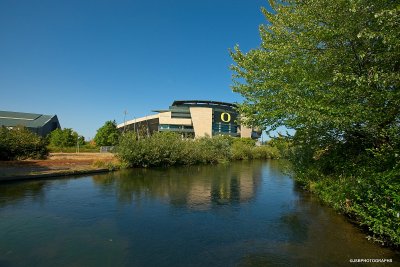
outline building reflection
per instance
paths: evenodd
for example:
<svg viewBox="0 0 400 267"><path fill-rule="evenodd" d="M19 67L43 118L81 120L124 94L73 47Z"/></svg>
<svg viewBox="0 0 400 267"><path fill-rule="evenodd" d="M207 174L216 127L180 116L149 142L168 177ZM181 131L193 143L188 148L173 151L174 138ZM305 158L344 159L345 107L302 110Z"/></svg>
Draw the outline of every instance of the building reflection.
<svg viewBox="0 0 400 267"><path fill-rule="evenodd" d="M253 168L247 171L230 173L224 177L215 177L211 180L196 180L191 187L188 193L187 204L190 207L196 209L205 210L210 208L214 205L234 204L251 200L254 196L257 184L258 184L257 180L260 176L253 172Z"/></svg>
<svg viewBox="0 0 400 267"><path fill-rule="evenodd" d="M208 210L222 205L239 203L250 201L254 198L256 191L260 184L261 176L261 164L251 164L235 163L235 164L211 166L197 166L162 169L136 169L120 171L121 172L93 176L93 180L96 185L106 190L114 189L119 201L128 204L132 202L139 202L145 199L160 199L164 201L168 201L172 206L189 208L196 210Z"/></svg>

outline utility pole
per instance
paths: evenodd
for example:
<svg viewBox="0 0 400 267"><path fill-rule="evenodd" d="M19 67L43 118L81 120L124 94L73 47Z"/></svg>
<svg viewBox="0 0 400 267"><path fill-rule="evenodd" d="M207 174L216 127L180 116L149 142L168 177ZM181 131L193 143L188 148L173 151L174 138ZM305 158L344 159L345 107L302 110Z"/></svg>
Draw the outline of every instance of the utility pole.
<svg viewBox="0 0 400 267"><path fill-rule="evenodd" d="M147 134L148 138L150 135L149 127L149 123L146 115L147 130Z"/></svg>
<svg viewBox="0 0 400 267"><path fill-rule="evenodd" d="M124 128L123 132L125 133L126 129L126 116L128 112L126 111L128 110L124 110Z"/></svg>
<svg viewBox="0 0 400 267"><path fill-rule="evenodd" d="M134 130L135 135L136 134L136 138L139 139L139 135L137 131L136 133L137 127L136 126L137 121L136 123L136 118L134 115L134 124L133 122Z"/></svg>
<svg viewBox="0 0 400 267"><path fill-rule="evenodd" d="M79 153L79 137L78 135L77 142L77 153Z"/></svg>

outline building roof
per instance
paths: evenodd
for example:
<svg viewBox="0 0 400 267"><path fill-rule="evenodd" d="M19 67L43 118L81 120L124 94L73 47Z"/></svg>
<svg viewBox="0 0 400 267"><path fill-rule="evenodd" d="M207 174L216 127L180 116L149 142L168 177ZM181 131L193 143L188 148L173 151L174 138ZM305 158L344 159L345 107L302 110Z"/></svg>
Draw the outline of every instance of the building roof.
<svg viewBox="0 0 400 267"><path fill-rule="evenodd" d="M24 126L30 128L35 128L44 126L49 120L55 116L56 115L47 115L31 113L14 112L8 111L0 111L0 126L12 127L19 126Z"/></svg>
<svg viewBox="0 0 400 267"><path fill-rule="evenodd" d="M237 106L236 104L224 102L215 101L201 100L177 100L173 102L172 106L187 105L198 105L221 106L227 106L232 108L236 108Z"/></svg>
<svg viewBox="0 0 400 267"><path fill-rule="evenodd" d="M155 119L160 117L160 114L156 114L152 115L149 115L144 117L138 118L132 119L134 120L129 120L124 123L119 124L118 123L117 128L121 128L128 125L145 121L152 119Z"/></svg>

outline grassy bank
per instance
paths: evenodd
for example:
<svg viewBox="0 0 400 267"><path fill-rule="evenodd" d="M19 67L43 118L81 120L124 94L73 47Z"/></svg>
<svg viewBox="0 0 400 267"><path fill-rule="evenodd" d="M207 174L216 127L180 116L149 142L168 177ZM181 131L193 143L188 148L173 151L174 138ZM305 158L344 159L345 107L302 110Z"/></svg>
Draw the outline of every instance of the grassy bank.
<svg viewBox="0 0 400 267"><path fill-rule="evenodd" d="M48 149L50 153L76 153L78 150L78 148L76 146L72 147L57 147L49 145L47 148ZM82 146L84 147L79 147L79 151L81 153L98 153L100 149L96 147L86 146Z"/></svg>
<svg viewBox="0 0 400 267"><path fill-rule="evenodd" d="M350 164L345 169L340 172L330 170L330 174L320 169L321 164L320 159L316 160L315 165L311 164L305 165L300 168L295 166L293 175L296 181L302 185L308 190L316 194L322 201L348 217L363 228L369 234L368 237L384 245L400 248L400 164L396 163L392 163L390 167L374 155L370 154L368 160L365 159L357 164ZM332 160L332 164L336 164L343 167L340 162ZM385 161L389 159L389 156L385 155Z"/></svg>

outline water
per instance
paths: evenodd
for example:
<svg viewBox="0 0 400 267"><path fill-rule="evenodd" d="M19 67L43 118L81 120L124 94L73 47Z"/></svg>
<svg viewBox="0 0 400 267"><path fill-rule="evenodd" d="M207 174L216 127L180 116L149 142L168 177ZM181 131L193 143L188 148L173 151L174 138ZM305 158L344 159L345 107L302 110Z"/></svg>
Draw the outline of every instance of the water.
<svg viewBox="0 0 400 267"><path fill-rule="evenodd" d="M0 266L349 266L354 266L349 259L392 259L393 263L387 266L394 266L400 262L399 253L368 241L360 230L329 208L322 206L318 201L295 186L293 180L280 172L279 161L236 162L228 165L187 167L151 170L131 170L73 178L0 184ZM373 266L359 263L356 266Z"/></svg>

